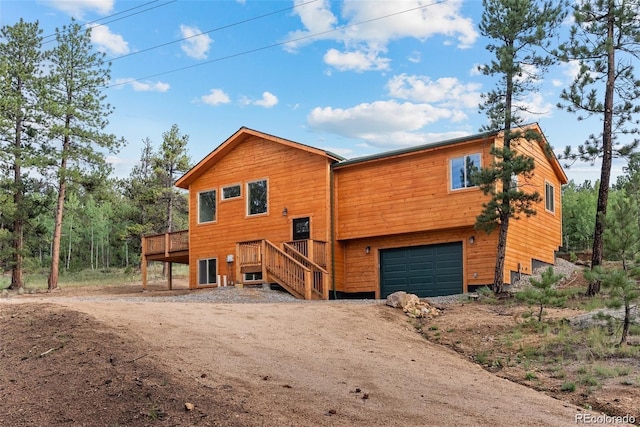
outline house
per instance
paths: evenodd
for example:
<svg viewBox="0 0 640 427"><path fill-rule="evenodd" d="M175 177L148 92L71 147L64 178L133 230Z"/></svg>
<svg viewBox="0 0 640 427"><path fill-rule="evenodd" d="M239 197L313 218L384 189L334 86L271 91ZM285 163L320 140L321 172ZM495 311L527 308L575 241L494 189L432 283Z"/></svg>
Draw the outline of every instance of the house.
<svg viewBox="0 0 640 427"><path fill-rule="evenodd" d="M143 287L146 283L146 261L189 263L189 288L245 284L277 283L296 296L307 299L326 299L353 295L383 298L395 291L403 290L423 297L467 292L493 283L498 233L487 234L474 229L475 220L487 198L468 178L470 167L486 165L492 161L491 146L503 144L502 132L491 132L349 160L323 150L242 127L177 181L175 185L189 191L189 230L164 235L146 236L143 240ZM537 266L554 264L556 250L561 246L561 186L568 180L537 123L531 127L542 136L540 142L519 141L517 150L535 159L534 175L530 178L518 177L518 184L539 192L543 199L536 207L537 215L510 222L505 263L505 282L510 283L521 274L529 275Z"/></svg>

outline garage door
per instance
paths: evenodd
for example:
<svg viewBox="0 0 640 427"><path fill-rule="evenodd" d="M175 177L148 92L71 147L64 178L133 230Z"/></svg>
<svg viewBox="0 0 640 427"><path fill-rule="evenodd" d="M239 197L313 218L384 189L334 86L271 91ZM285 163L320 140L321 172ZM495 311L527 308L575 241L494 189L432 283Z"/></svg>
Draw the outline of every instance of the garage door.
<svg viewBox="0 0 640 427"><path fill-rule="evenodd" d="M462 293L463 289L462 254L462 242L381 250L380 255L381 287L381 297L385 298L390 294L397 291L403 291L423 297L449 295Z"/></svg>

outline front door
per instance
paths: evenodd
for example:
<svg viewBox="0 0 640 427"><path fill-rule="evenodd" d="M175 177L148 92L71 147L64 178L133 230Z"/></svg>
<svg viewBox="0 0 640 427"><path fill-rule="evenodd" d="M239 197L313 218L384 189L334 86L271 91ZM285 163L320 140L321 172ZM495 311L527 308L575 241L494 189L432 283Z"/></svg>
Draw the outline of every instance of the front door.
<svg viewBox="0 0 640 427"><path fill-rule="evenodd" d="M294 241L299 240L306 240L310 238L310 217L304 217L302 218L297 218L292 221L293 226L292 237Z"/></svg>

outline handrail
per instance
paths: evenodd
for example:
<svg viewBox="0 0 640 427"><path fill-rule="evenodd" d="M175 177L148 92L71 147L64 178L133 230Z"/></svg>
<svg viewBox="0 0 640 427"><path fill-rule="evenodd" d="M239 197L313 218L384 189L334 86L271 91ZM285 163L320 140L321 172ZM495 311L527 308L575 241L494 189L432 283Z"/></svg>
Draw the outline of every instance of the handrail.
<svg viewBox="0 0 640 427"><path fill-rule="evenodd" d="M285 243L293 247L298 252L318 265L326 269L327 265L327 242L316 240L306 239L304 240L298 240L286 242Z"/></svg>
<svg viewBox="0 0 640 427"><path fill-rule="evenodd" d="M264 242L264 254L265 266L268 273L291 288L291 290L299 296L305 299L311 299L312 295L312 283L311 270L270 242L266 240Z"/></svg>
<svg viewBox="0 0 640 427"><path fill-rule="evenodd" d="M303 254L298 251L295 246L288 243L283 243L283 247L286 254L287 254L303 265L311 271L312 281L312 292L321 298L325 298L324 292L329 289L325 286L328 282L328 271L312 261Z"/></svg>

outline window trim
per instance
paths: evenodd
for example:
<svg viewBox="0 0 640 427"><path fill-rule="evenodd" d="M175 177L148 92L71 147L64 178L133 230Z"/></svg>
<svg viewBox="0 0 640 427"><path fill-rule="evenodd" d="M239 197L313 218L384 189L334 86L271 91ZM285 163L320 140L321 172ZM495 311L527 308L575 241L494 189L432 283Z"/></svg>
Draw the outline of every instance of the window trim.
<svg viewBox="0 0 640 427"><path fill-rule="evenodd" d="M217 285L218 271L218 260L215 256L210 258L202 258L198 259L197 268L197 284L200 288L200 286L213 286ZM215 266L215 281L212 283L200 283L201 275L201 261L207 261L207 270L209 267L208 261L213 261ZM207 271L207 279L209 276L209 271Z"/></svg>
<svg viewBox="0 0 640 427"><path fill-rule="evenodd" d="M262 272L255 272L251 273L243 273L243 283L255 283L262 282ZM260 274L261 277L256 279L249 279L248 280L247 275L257 275L255 274Z"/></svg>
<svg viewBox="0 0 640 427"><path fill-rule="evenodd" d="M217 222L217 188L202 190L197 193L197 224L209 224ZM214 208L213 219L210 221L201 221L200 213L200 206L201 200L200 195L204 193L208 193L209 192L214 192Z"/></svg>
<svg viewBox="0 0 640 427"><path fill-rule="evenodd" d="M449 175L448 179L449 183L449 191L457 191L473 189L478 188L478 185L466 186L466 182L468 178L465 175L465 181L463 186L456 188L453 187L453 171L453 162L458 159L463 158L463 164L466 164L466 158L473 156L478 156L479 162L478 169L482 168L482 152L475 152L473 153L460 155L458 156L449 158ZM466 172L466 166L465 168L465 174Z"/></svg>
<svg viewBox="0 0 640 427"><path fill-rule="evenodd" d="M236 184L232 184L223 186L221 186L220 191L220 197L221 201L226 201L231 200L238 199L242 197L242 186L241 182ZM225 197L225 194L224 190L229 188L233 188L234 187L238 187L240 192L241 193L237 196L229 197Z"/></svg>
<svg viewBox="0 0 640 427"><path fill-rule="evenodd" d="M269 215L269 182L268 178L260 178L245 182L246 196L245 211L246 217L253 217L265 215ZM263 181L266 183L266 209L264 212L254 213L250 213L251 193L249 189L250 184L256 183Z"/></svg>
<svg viewBox="0 0 640 427"><path fill-rule="evenodd" d="M545 180L545 194L544 198L545 208L546 211L552 214L555 214L555 205L556 207L555 198L555 185L549 181ZM551 189L551 196L552 194L551 201L551 210L549 207L549 189Z"/></svg>

